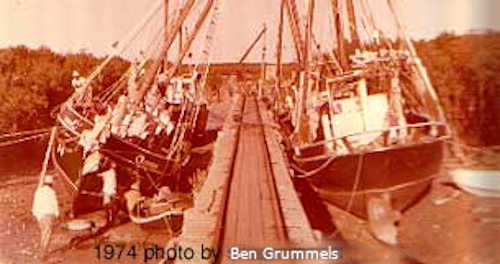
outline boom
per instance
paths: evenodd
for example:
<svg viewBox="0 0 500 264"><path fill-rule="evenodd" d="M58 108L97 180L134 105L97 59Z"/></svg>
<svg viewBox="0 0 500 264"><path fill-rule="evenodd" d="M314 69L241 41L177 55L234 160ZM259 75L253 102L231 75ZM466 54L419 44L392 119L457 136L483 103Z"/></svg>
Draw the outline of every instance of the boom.
<svg viewBox="0 0 500 264"><path fill-rule="evenodd" d="M243 62L247 57L254 47L259 41L265 33L267 31L267 27L264 26L262 30L260 32L256 38L252 43L247 49L239 61L239 63L243 63Z"/></svg>

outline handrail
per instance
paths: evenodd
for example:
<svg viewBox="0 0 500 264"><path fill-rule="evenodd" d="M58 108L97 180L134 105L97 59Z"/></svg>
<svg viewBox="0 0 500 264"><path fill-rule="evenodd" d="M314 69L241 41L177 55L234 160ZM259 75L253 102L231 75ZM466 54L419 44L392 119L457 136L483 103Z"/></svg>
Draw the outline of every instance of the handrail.
<svg viewBox="0 0 500 264"><path fill-rule="evenodd" d="M306 158L302 158L294 156L293 155L293 160L296 162L301 162L301 163L318 161L333 157L333 160L337 158L343 157L349 155L357 155L363 153L368 154L366 153L375 152L381 152L399 148L404 147L410 145L416 145L427 144L446 140L450 138L450 136L446 135L438 137L432 139L432 140L423 141L411 144L408 143L404 144L396 144L394 145L377 148L371 151L367 151L366 147L357 151L344 154L335 156L335 154L334 153L315 156Z"/></svg>
<svg viewBox="0 0 500 264"><path fill-rule="evenodd" d="M324 140L316 142L306 145L298 147L298 150L301 150L322 145L330 142L344 139L349 137L361 135L366 134L382 132L386 132L394 129L398 130L410 128L419 128L429 126L445 126L447 125L443 122L424 122L426 123L409 124L402 126L392 126L387 128L381 129L370 130L352 133L347 135L342 136L333 138L328 140Z"/></svg>

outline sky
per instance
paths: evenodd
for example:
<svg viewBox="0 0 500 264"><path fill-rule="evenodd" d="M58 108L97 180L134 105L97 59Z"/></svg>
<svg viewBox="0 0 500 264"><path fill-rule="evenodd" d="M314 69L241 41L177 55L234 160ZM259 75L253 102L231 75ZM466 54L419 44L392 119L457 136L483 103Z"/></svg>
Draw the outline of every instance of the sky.
<svg viewBox="0 0 500 264"><path fill-rule="evenodd" d="M110 53L110 44L121 39L144 18L151 8L162 0L0 0L0 47L5 47L23 44L34 48L44 45L58 52L76 52L83 50L101 56ZM476 29L500 29L500 16L495 16L495 11L500 9L500 1L496 0L398 0L400 13L406 22L406 29L410 37L417 39L434 37L444 31L452 31L461 33ZM238 61L246 48L253 40L265 22L268 27L265 42L268 48L267 61L274 61L279 17L280 0L220 0L220 16L216 25L216 34L211 53L211 62L225 62ZM317 40L322 45L322 49L330 49L334 44L330 0L316 0L314 27L314 33ZM395 32L393 20L387 11L386 0L365 0L372 11L379 26L390 32ZM284 41L284 61L294 60L293 46L287 25L285 22ZM195 60L201 56L196 51L205 45L206 26L193 46L193 56ZM259 44L248 58L249 62L261 61L261 47ZM189 30L194 24L196 14L202 7L201 3L196 5L196 9L185 25ZM308 0L297 0L303 21ZM182 0L169 0L171 14ZM150 36L154 36L156 31L148 28ZM176 43L171 49L176 50ZM170 56L176 56L174 51Z"/></svg>

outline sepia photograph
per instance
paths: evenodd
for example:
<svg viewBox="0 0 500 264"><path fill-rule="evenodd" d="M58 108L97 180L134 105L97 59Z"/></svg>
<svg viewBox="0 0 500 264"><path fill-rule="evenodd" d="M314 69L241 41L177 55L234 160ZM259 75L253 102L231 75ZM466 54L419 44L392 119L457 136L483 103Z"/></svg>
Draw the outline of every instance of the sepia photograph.
<svg viewBox="0 0 500 264"><path fill-rule="evenodd" d="M500 60L500 0L69 0L0 0L0 264L112 263L199 264L258 263L429 264L500 264Z"/></svg>

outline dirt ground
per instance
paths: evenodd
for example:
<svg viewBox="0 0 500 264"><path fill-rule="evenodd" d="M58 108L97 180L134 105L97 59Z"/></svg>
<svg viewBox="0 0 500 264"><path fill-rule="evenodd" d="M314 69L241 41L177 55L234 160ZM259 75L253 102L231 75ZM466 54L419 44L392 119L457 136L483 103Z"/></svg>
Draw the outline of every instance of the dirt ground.
<svg viewBox="0 0 500 264"><path fill-rule="evenodd" d="M138 263L139 258L143 258L144 249L157 246L165 247L171 235L167 231L157 230L144 230L129 222L114 227L100 237L86 240L73 249L68 250L67 246L72 238L88 234L89 231L70 231L63 228L63 222L69 218L64 214L56 224L49 248L50 255L45 261L40 260L39 243L40 235L36 220L31 213L32 201L37 182L37 176L25 176L28 183L18 183L14 182L2 188L0 192L0 206L2 213L0 217L0 258L1 264L26 263L98 263L106 260L103 246L112 245L118 253L118 245L123 246L128 251L132 246L136 247L137 254L136 258L122 256L119 263ZM61 186L54 186L59 198L61 212L65 212L70 208ZM99 226L104 225L104 215L101 211L85 218L92 219ZM100 261L96 245L101 245ZM118 260L116 255L112 260Z"/></svg>
<svg viewBox="0 0 500 264"><path fill-rule="evenodd" d="M357 260L357 263L376 263L391 264L395 263L492 264L500 263L500 246L497 241L500 236L500 199L480 198L459 190L443 183L447 180L443 178L435 183L428 195L403 215L399 225L399 248L392 248L378 242L370 235L365 223L334 208L329 208L343 237L353 248L344 252L344 256ZM0 263L10 264L17 263L40 263L38 248L39 242L39 231L35 220L30 211L34 191L36 187L37 176L24 175L22 180L12 180L3 184L0 193ZM136 245L137 257L122 257L119 263L143 263L144 249L156 245L166 245L170 237L168 233L161 233L144 230L130 223L128 223L113 229L98 239L90 239L71 251L57 251L66 246L70 239L79 233L57 227L50 249L53 253L45 263L102 263L105 259L98 260L96 245L125 244L125 250ZM396 257L400 253L418 261L403 261ZM62 204L61 208L68 208L68 204Z"/></svg>

